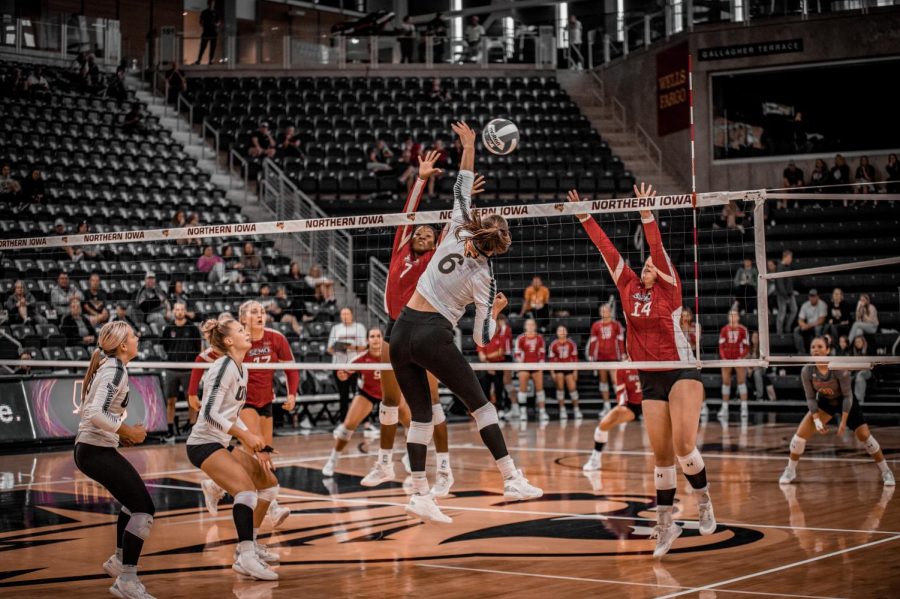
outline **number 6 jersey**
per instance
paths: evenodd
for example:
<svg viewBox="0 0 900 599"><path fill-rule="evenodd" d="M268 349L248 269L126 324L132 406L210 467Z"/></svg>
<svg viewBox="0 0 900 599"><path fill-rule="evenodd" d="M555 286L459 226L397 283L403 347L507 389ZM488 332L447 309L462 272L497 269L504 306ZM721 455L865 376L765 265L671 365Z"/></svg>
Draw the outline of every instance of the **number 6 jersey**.
<svg viewBox="0 0 900 599"><path fill-rule="evenodd" d="M493 302L497 292L491 264L489 258L480 254L477 258L465 257L466 231L457 239L458 230L470 220L471 191L474 180L474 172L466 170L460 170L454 188L454 204L450 225L423 275L419 279L416 289L437 311L455 326L464 313L467 306L474 302L476 306L476 313L473 335L476 344L482 346L488 343L496 331L496 323L492 315Z"/></svg>
<svg viewBox="0 0 900 599"><path fill-rule="evenodd" d="M643 228L658 275L656 282L650 289L646 289L637 274L626 264L618 251L594 218L589 216L581 221L586 231L599 250L618 288L622 304L622 310L626 317L626 349L632 361L689 361L694 359L689 342L679 326L682 309L682 290L679 276L663 246L659 229L654 218L642 219Z"/></svg>

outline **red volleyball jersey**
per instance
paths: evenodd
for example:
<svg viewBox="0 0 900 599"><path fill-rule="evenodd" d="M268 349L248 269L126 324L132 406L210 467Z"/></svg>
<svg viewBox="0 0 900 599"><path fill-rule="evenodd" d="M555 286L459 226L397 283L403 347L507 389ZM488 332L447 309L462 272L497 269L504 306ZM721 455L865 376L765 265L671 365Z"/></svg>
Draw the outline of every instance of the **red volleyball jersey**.
<svg viewBox="0 0 900 599"><path fill-rule="evenodd" d="M381 374L381 370L364 370L359 371L362 382L361 389L370 396L378 400L382 400ZM374 357L366 351L351 362L360 364L375 363L382 363L382 357ZM356 372L352 370L348 372Z"/></svg>
<svg viewBox="0 0 900 599"><path fill-rule="evenodd" d="M262 338L253 342L251 347L244 359L244 363L273 363L287 361L293 362L294 358L289 344L284 335L274 330L266 328ZM247 387L247 396L246 403L256 407L263 407L271 403L274 398L274 370L249 369ZM299 371L285 369L288 381L288 394L296 394L299 383Z"/></svg>
<svg viewBox="0 0 900 599"><path fill-rule="evenodd" d="M418 280L425 271L434 254L433 250L417 257L413 254L411 240L415 227L411 225L405 225L397 228L392 251L384 298L386 311L391 319L397 319L415 291ZM410 191L403 210L406 214L413 214L417 210L426 182L417 177L413 187Z"/></svg>
<svg viewBox="0 0 900 599"><path fill-rule="evenodd" d="M613 320L606 322L599 320L592 325L590 337L588 343L587 354L591 361L621 361L624 355L624 330L618 321Z"/></svg>
<svg viewBox="0 0 900 599"><path fill-rule="evenodd" d="M550 344L549 351L549 361L558 363L565 362L578 362L578 348L572 340L567 338L565 341L560 341L558 338Z"/></svg>
<svg viewBox="0 0 900 599"><path fill-rule="evenodd" d="M545 343L543 337L537 333L533 337L529 337L525 334L521 334L516 340L515 349L515 358L517 362L530 363L535 363L544 361L545 355Z"/></svg>
<svg viewBox="0 0 900 599"><path fill-rule="evenodd" d="M507 324L502 327L498 327L496 332L487 345L483 346L477 346L477 351L484 352L487 356L487 362L494 363L505 361L506 356L512 353L512 334L511 329Z"/></svg>
<svg viewBox="0 0 900 599"><path fill-rule="evenodd" d="M655 284L649 289L645 288L638 276L625 262L621 255L593 217L587 217L582 223L586 231L601 253L619 291L627 326L626 345L630 358L635 361L693 361L693 353L687 338L679 327L682 308L682 295L680 278L663 246L659 228L653 216L646 220L642 219L643 228L653 262L659 274Z"/></svg>
<svg viewBox="0 0 900 599"><path fill-rule="evenodd" d="M208 371L205 369L192 369L187 392L189 396L199 396L199 387L204 375ZM210 347L201 352L195 359L195 363L202 363L204 362L211 363L221 357L217 351Z"/></svg>
<svg viewBox="0 0 900 599"><path fill-rule="evenodd" d="M643 398L639 374L636 370L630 369L617 371L616 396L618 405L622 405L625 403L640 404Z"/></svg>
<svg viewBox="0 0 900 599"><path fill-rule="evenodd" d="M735 360L743 358L749 353L750 341L750 337L748 329L742 325L735 327L727 325L720 330L719 343L719 354L722 360Z"/></svg>

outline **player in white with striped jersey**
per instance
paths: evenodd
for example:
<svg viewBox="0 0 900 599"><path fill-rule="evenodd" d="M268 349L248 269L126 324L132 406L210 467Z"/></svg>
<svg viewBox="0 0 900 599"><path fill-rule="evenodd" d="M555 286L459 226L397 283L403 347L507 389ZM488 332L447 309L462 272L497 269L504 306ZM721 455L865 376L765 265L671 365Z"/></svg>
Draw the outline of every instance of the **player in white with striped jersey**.
<svg viewBox="0 0 900 599"><path fill-rule="evenodd" d="M256 534L272 500L276 498L279 489L269 454L263 451L265 443L261 436L250 431L239 416L245 402L247 390L247 372L242 365L243 359L252 346L249 332L230 316L215 320L209 320L201 327L211 346L221 355L208 371L198 419L187 441L187 454L192 464L202 470L218 485L234 497L233 518L239 541L232 569L240 574L261 580L276 580L278 575L266 562L278 562L278 555L256 541ZM246 451L232 451L228 444L235 436L246 449L255 452L252 456Z"/></svg>

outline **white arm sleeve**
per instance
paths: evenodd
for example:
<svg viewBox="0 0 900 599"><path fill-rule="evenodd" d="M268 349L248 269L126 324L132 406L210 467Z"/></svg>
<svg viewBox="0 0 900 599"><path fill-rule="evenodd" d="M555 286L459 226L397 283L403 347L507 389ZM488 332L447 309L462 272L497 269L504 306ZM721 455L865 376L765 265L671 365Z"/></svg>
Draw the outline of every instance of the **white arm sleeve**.
<svg viewBox="0 0 900 599"><path fill-rule="evenodd" d="M454 204L451 217L451 227L455 229L469 221L469 213L471 202L471 192L474 180L474 172L467 170L461 170L458 174L457 179L453 187L454 199Z"/></svg>
<svg viewBox="0 0 900 599"><path fill-rule="evenodd" d="M234 426L240 430L245 431L249 430L248 429L248 428L244 422L242 421L240 417L238 417L234 424Z"/></svg>
<svg viewBox="0 0 900 599"><path fill-rule="evenodd" d="M477 345L485 346L492 339L497 329L497 324L493 316L493 302L497 293L495 280L492 275L477 278L472 282L476 308L476 313L473 331L473 337Z"/></svg>
<svg viewBox="0 0 900 599"><path fill-rule="evenodd" d="M212 383L209 400L208 398L209 405L204 407L207 419L211 425L226 433L232 426L232 422L228 421L222 414L222 404L230 398L237 383L237 379L236 368L232 368L230 362L222 366L226 370L220 373Z"/></svg>
<svg viewBox="0 0 900 599"><path fill-rule="evenodd" d="M85 416L93 425L102 430L110 432L116 432L124 420L121 416L114 415L108 411L119 390L114 380L118 371L114 369L106 368L97 372L91 384L90 392L82 409Z"/></svg>

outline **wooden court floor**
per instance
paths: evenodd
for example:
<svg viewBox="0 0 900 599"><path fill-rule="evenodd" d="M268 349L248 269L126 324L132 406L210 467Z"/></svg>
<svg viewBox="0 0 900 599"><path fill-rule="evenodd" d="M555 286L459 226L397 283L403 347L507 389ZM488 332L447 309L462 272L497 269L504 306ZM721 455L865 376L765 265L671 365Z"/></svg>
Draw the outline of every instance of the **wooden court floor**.
<svg viewBox="0 0 900 599"><path fill-rule="evenodd" d="M454 495L439 503L455 521L449 525L427 525L405 515L402 480L371 490L357 484L368 469L376 445L356 434L332 481L323 481L319 470L332 442L329 433L275 439L283 503L293 511L281 531L261 530L261 539L281 552L280 580L272 583L244 581L230 569L235 539L227 504L214 519L204 510L198 472L189 465L182 446L153 445L124 451L145 477L157 506L156 521L139 567L144 583L158 598L391 597L542 597L898 597L900 577L900 497L892 499L867 455L850 438L818 437L810 442L796 483L785 490L777 485L794 425L759 422L746 427L711 422L700 431L720 528L711 537L698 536L695 503L681 479L677 506L686 530L662 562L652 560L652 462L642 425L633 423L612 432L601 473L585 477L580 468L591 448L594 420L578 426L506 425L504 431L513 456L531 480L546 490L543 499L506 504L498 475L472 424L451 425ZM114 549L115 507L103 490L77 472L68 451L0 457L0 597L107 597L110 583L100 566ZM900 427L873 427L895 471L899 469Z"/></svg>

